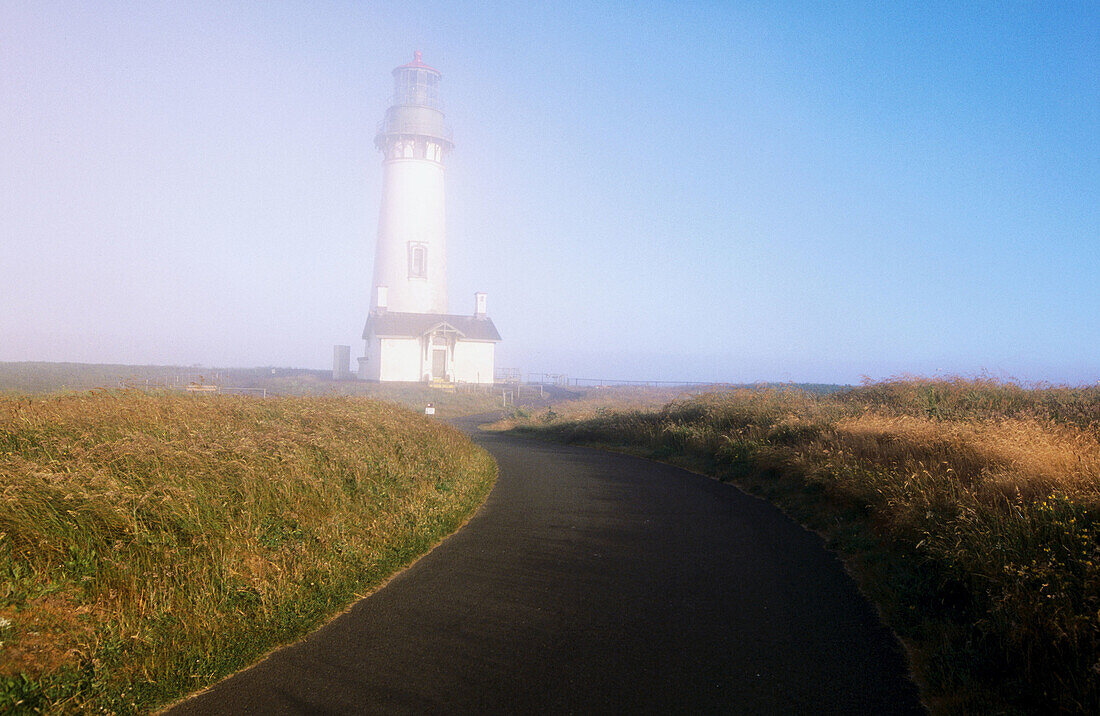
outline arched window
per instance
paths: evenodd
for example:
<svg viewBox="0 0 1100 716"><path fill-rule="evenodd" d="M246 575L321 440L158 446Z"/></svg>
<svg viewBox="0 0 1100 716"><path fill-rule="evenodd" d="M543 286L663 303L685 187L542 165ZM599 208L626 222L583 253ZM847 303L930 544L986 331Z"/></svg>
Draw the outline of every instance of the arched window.
<svg viewBox="0 0 1100 716"><path fill-rule="evenodd" d="M409 253L408 257L409 269L409 278L427 278L427 248L426 244L417 242L409 243Z"/></svg>

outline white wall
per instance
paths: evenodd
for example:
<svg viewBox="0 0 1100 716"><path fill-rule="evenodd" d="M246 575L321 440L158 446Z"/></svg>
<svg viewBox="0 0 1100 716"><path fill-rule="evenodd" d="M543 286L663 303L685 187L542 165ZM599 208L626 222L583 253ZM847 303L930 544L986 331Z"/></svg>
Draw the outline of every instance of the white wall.
<svg viewBox="0 0 1100 716"><path fill-rule="evenodd" d="M458 340L454 349L454 379L459 382L482 383L494 383L494 360L495 344L491 342L482 342Z"/></svg>
<svg viewBox="0 0 1100 716"><path fill-rule="evenodd" d="M363 380L378 381L380 378L380 339L372 337L366 340L364 355L367 361L359 361L358 379Z"/></svg>
<svg viewBox="0 0 1100 716"><path fill-rule="evenodd" d="M405 381L414 382L421 380L421 350L420 341L416 338L380 338L379 381Z"/></svg>
<svg viewBox="0 0 1100 716"><path fill-rule="evenodd" d="M427 313L447 313L446 284L444 170L442 163L425 159L389 158L383 162L383 182L373 280L370 290L373 297L375 286L386 286L388 290L388 310L398 312ZM419 242L427 245L427 278L409 278L408 242Z"/></svg>

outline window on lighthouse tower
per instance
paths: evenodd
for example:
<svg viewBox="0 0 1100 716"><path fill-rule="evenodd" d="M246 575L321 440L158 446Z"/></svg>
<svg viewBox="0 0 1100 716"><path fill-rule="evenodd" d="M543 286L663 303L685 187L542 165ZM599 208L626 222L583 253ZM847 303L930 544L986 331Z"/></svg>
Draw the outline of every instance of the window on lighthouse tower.
<svg viewBox="0 0 1100 716"><path fill-rule="evenodd" d="M427 278L427 248L425 244L421 243L409 243L409 278Z"/></svg>

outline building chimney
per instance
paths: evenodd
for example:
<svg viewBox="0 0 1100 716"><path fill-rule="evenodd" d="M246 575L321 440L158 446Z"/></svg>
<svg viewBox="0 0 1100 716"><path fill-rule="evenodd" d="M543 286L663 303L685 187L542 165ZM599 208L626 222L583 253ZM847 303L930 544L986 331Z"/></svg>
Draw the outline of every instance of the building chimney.
<svg viewBox="0 0 1100 716"><path fill-rule="evenodd" d="M388 305L388 294L386 286L376 286L375 291L375 313L385 313Z"/></svg>
<svg viewBox="0 0 1100 716"><path fill-rule="evenodd" d="M475 318L482 319L486 317L486 304L487 294L483 292L477 292L475 295L475 307L474 316Z"/></svg>

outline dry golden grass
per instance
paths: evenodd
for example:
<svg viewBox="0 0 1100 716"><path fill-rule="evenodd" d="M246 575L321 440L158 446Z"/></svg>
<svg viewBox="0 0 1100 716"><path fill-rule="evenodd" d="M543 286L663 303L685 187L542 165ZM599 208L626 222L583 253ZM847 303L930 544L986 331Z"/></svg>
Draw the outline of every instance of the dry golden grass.
<svg viewBox="0 0 1100 716"><path fill-rule="evenodd" d="M1085 429L1027 418L1010 418L980 421L943 421L923 417L866 415L838 420L832 435L815 448L843 450L854 461L911 473L930 471L963 483L970 489L993 489L991 496L1017 496L1033 500L1055 490L1084 499L1096 495L1100 473L1100 444L1095 433Z"/></svg>
<svg viewBox="0 0 1100 716"><path fill-rule="evenodd" d="M496 473L492 459L451 428L393 406L356 398L255 398L101 391L37 399L0 399L0 711L17 703L49 710L142 710L205 684L318 623L455 528L485 495Z"/></svg>
<svg viewBox="0 0 1100 716"><path fill-rule="evenodd" d="M557 420L581 421L613 413L625 413L660 409L671 401L688 398L708 391L709 388L616 386L600 386L588 388L570 388L571 397L550 403L547 408L514 408L499 420L484 427L495 432L529 424L533 421L550 422Z"/></svg>
<svg viewBox="0 0 1100 716"><path fill-rule="evenodd" d="M658 410L633 410L616 403L584 407L576 419L558 417L517 421L520 428L570 441L629 446L666 459L685 461L760 491L827 536L851 559L856 575L909 646L928 704L939 713L1000 712L1004 710L1094 712L1100 705L1100 388L1026 387L983 378L938 380L901 378L829 395L790 390L719 391L673 401Z"/></svg>

